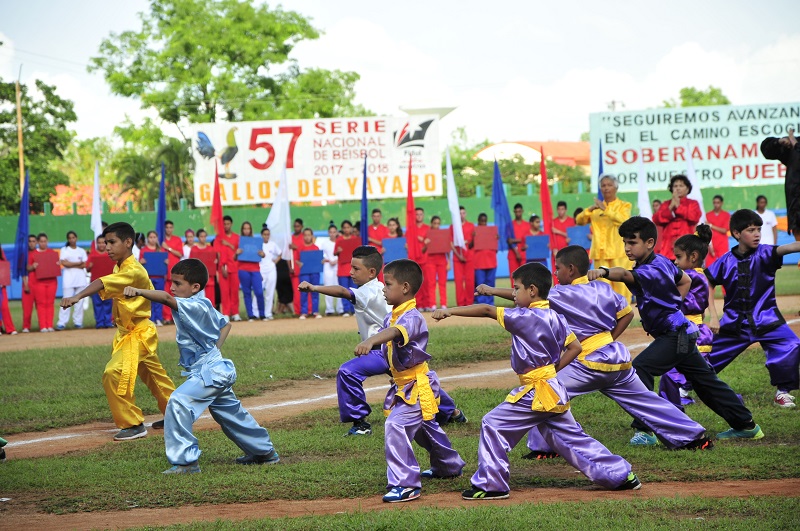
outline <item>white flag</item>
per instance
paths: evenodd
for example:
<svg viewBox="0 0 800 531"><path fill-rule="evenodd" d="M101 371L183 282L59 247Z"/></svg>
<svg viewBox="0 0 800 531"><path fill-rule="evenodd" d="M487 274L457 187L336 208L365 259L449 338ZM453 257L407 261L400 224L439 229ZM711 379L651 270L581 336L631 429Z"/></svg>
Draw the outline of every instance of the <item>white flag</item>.
<svg viewBox="0 0 800 531"><path fill-rule="evenodd" d="M266 220L266 224L270 231L270 238L282 251L282 259L291 261L294 256L290 247L292 231L290 208L288 197L288 189L286 168L285 165L281 172L277 194Z"/></svg>
<svg viewBox="0 0 800 531"><path fill-rule="evenodd" d="M638 202L639 216L651 219L653 215L652 208L647 187L647 178L643 162L642 151L640 150L638 174Z"/></svg>
<svg viewBox="0 0 800 531"><path fill-rule="evenodd" d="M453 243L455 247L466 248L460 216L460 208L458 195L454 180L451 159L448 147L446 153L446 182L447 188L448 204L451 215L451 226L453 233Z"/></svg>
<svg viewBox="0 0 800 531"><path fill-rule="evenodd" d="M92 207L90 225L90 227L94 233L95 239L103 233L101 214L99 172L99 162L96 162L95 168L93 192Z"/></svg>
<svg viewBox="0 0 800 531"><path fill-rule="evenodd" d="M686 174L692 186L692 191L688 194L688 198L693 199L698 202L701 212L701 216L698 224L706 222L706 218L701 191L696 175L693 162L691 147L687 144L686 146L687 160L687 169Z"/></svg>

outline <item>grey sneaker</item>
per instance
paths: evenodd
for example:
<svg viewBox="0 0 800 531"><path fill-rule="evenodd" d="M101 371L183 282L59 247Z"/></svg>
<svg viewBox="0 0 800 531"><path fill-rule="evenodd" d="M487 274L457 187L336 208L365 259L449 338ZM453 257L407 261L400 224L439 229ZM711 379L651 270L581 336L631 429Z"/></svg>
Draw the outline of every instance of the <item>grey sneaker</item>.
<svg viewBox="0 0 800 531"><path fill-rule="evenodd" d="M114 437L113 440L116 441L123 441L136 439L146 437L148 432L142 423L138 425L120 430Z"/></svg>
<svg viewBox="0 0 800 531"><path fill-rule="evenodd" d="M186 465L175 465L168 469L162 472L162 474L191 474L200 473L201 470L197 461Z"/></svg>
<svg viewBox="0 0 800 531"><path fill-rule="evenodd" d="M263 464L277 464L280 460L279 455L274 450L268 454L262 455L247 455L239 457L234 461L238 464L244 465Z"/></svg>

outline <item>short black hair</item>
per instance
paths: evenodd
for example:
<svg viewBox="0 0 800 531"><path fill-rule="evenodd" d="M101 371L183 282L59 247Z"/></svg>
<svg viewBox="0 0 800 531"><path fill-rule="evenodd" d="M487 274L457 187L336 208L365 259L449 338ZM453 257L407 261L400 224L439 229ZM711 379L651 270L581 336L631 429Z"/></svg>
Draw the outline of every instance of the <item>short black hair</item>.
<svg viewBox="0 0 800 531"><path fill-rule="evenodd" d="M164 222L164 226L169 225L173 225L174 227L174 223L170 220L167 220Z"/></svg>
<svg viewBox="0 0 800 531"><path fill-rule="evenodd" d="M28 238L29 240L32 239L36 240L37 238L38 237L34 234L29 234Z"/></svg>
<svg viewBox="0 0 800 531"><path fill-rule="evenodd" d="M686 175L679 174L671 177L669 186L668 187L668 191L672 192L673 185L676 181L680 180L684 182L688 189L689 194L691 192L693 187L691 182Z"/></svg>
<svg viewBox="0 0 800 531"><path fill-rule="evenodd" d="M567 204L566 201L558 201L557 204L557 208L562 206L566 209L567 208Z"/></svg>
<svg viewBox="0 0 800 531"><path fill-rule="evenodd" d="M353 250L352 258L359 258L368 269L375 269L378 274L383 266L383 258L379 251L374 246L360 246Z"/></svg>
<svg viewBox="0 0 800 531"><path fill-rule="evenodd" d="M756 198L756 203L757 203L762 199L764 199L765 202L769 202L768 201L765 195L758 195Z"/></svg>
<svg viewBox="0 0 800 531"><path fill-rule="evenodd" d="M718 199L722 202L724 202L724 199L722 195L716 194L718 195L714 195L714 196L711 200Z"/></svg>
<svg viewBox="0 0 800 531"><path fill-rule="evenodd" d="M431 219L431 223L435 222L434 221L434 220L438 220L437 219L441 221L441 217L437 215L433 215Z"/></svg>
<svg viewBox="0 0 800 531"><path fill-rule="evenodd" d="M373 214L378 213L382 213L380 209L378 208L374 208L371 213Z"/></svg>
<svg viewBox="0 0 800 531"><path fill-rule="evenodd" d="M302 219L300 218L296 218L294 221L294 223L300 223L302 225L304 224Z"/></svg>
<svg viewBox="0 0 800 531"><path fill-rule="evenodd" d="M171 275L182 275L188 283L192 284L196 283L200 285L201 290L204 289L208 281L209 275L207 268L199 259L190 258L179 261L171 269Z"/></svg>
<svg viewBox="0 0 800 531"><path fill-rule="evenodd" d="M42 232L37 235L37 240L43 238L41 237L47 238L49 239L46 233Z"/></svg>
<svg viewBox="0 0 800 531"><path fill-rule="evenodd" d="M532 285L536 287L541 298L546 299L552 284L552 273L542 264L536 262L533 262L522 265L513 272L512 277L516 282L517 280L525 287Z"/></svg>
<svg viewBox="0 0 800 531"><path fill-rule="evenodd" d="M102 234L98 235L95 239L95 241L99 241L101 238L105 240L105 236Z"/></svg>
<svg viewBox="0 0 800 531"><path fill-rule="evenodd" d="M416 206L415 211L420 211L424 212L424 209L421 207L417 207Z"/></svg>
<svg viewBox="0 0 800 531"><path fill-rule="evenodd" d="M207 231L203 228L201 228L196 231L196 235L199 237L201 233L207 234Z"/></svg>
<svg viewBox="0 0 800 531"><path fill-rule="evenodd" d="M573 218L575 218L585 210L581 207L577 207L573 213Z"/></svg>
<svg viewBox="0 0 800 531"><path fill-rule="evenodd" d="M466 210L466 209L463 205L459 205L459 210Z"/></svg>
<svg viewBox="0 0 800 531"><path fill-rule="evenodd" d="M706 224L701 224L696 227L696 233L682 236L675 241L674 247L679 249L689 254L696 252L698 253L698 260L702 263L707 255L712 236L711 228Z"/></svg>
<svg viewBox="0 0 800 531"><path fill-rule="evenodd" d="M232 224L233 220L232 217L230 215L226 215L223 217L223 221L230 221Z"/></svg>
<svg viewBox="0 0 800 531"><path fill-rule="evenodd" d="M105 237L109 234L115 234L119 239L123 241L129 238L134 242L136 241L136 233L131 225L125 222L118 222L108 225L103 231L101 235Z"/></svg>
<svg viewBox="0 0 800 531"><path fill-rule="evenodd" d="M391 275L400 283L408 283L413 296L417 293L422 285L423 279L423 275L421 267L415 261L407 259L400 259L390 262L384 269L384 275Z"/></svg>
<svg viewBox="0 0 800 531"><path fill-rule="evenodd" d="M534 214L535 215L530 216L529 221L531 223L538 219L542 219L538 215Z"/></svg>
<svg viewBox="0 0 800 531"><path fill-rule="evenodd" d="M581 275L586 275L590 264L589 255L584 247L576 245L570 245L559 250L556 255L556 261L560 261L563 265L574 265L578 270Z"/></svg>
<svg viewBox="0 0 800 531"><path fill-rule="evenodd" d="M487 214L482 212L478 216L478 218L479 222L481 218L486 218L488 222L488 218Z"/></svg>
<svg viewBox="0 0 800 531"><path fill-rule="evenodd" d="M756 226L761 227L763 224L763 220L759 214L749 209L740 209L733 213L730 218L729 227L732 234L735 231L740 233L747 228L751 226Z"/></svg>
<svg viewBox="0 0 800 531"><path fill-rule="evenodd" d="M619 227L618 232L622 238L633 239L638 236L641 240L646 242L647 240L652 239L656 242L658 237L656 225L648 218L640 216L633 216L627 220Z"/></svg>
<svg viewBox="0 0 800 531"><path fill-rule="evenodd" d="M513 206L513 210L519 209L523 209L524 208L522 204L521 203L517 203Z"/></svg>
<svg viewBox="0 0 800 531"><path fill-rule="evenodd" d="M343 220L341 224L341 227L344 227L346 225L350 225L352 228L353 224L348 220Z"/></svg>
<svg viewBox="0 0 800 531"><path fill-rule="evenodd" d="M310 232L313 236L314 232L313 229L312 229L309 227L305 227L302 232L304 233L306 232Z"/></svg>

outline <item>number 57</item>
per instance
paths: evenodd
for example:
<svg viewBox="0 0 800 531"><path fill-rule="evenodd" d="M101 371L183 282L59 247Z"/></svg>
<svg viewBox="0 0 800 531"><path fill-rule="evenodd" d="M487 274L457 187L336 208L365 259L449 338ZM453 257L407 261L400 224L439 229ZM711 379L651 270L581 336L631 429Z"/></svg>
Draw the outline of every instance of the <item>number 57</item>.
<svg viewBox="0 0 800 531"><path fill-rule="evenodd" d="M271 167L275 159L275 150L272 144L266 140L260 140L260 137L273 134L273 127L265 127L263 128L252 128L249 146L250 151L256 151L262 149L266 151L268 159L264 162L260 162L254 157L249 160L250 164L256 169L261 170L266 170ZM302 132L302 126L283 126L278 129L278 134L291 134L292 136L288 146L286 164L287 169L292 169L294 165L293 161L295 145Z"/></svg>

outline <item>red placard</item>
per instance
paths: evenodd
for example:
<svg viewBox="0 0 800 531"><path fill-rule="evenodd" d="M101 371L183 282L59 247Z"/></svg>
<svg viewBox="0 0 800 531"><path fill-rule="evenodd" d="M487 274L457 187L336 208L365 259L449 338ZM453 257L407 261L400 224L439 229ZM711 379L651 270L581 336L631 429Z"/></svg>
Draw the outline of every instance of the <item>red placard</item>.
<svg viewBox="0 0 800 531"><path fill-rule="evenodd" d="M496 226L475 226L474 250L498 250L498 231Z"/></svg>
<svg viewBox="0 0 800 531"><path fill-rule="evenodd" d="M48 250L43 252L39 252L35 254L34 263L38 264L36 270L36 276L37 280L54 279L61 275L61 271L60 258L58 253L52 250Z"/></svg>
<svg viewBox="0 0 800 531"><path fill-rule="evenodd" d="M6 261L0 261L0 287L3 287L11 285L11 273L10 262Z"/></svg>
<svg viewBox="0 0 800 531"><path fill-rule="evenodd" d="M426 238L431 241L427 244L427 254L443 254L451 251L451 234L449 230L445 229L432 229L427 232Z"/></svg>
<svg viewBox="0 0 800 531"><path fill-rule="evenodd" d="M213 279L217 272L218 267L217 260L217 254L215 251L207 250L192 250L191 257L200 260L206 267L209 273L209 278Z"/></svg>
<svg viewBox="0 0 800 531"><path fill-rule="evenodd" d="M90 273L92 281L107 275L112 274L116 262L109 257L106 253L91 253L88 259L87 266L91 265Z"/></svg>

